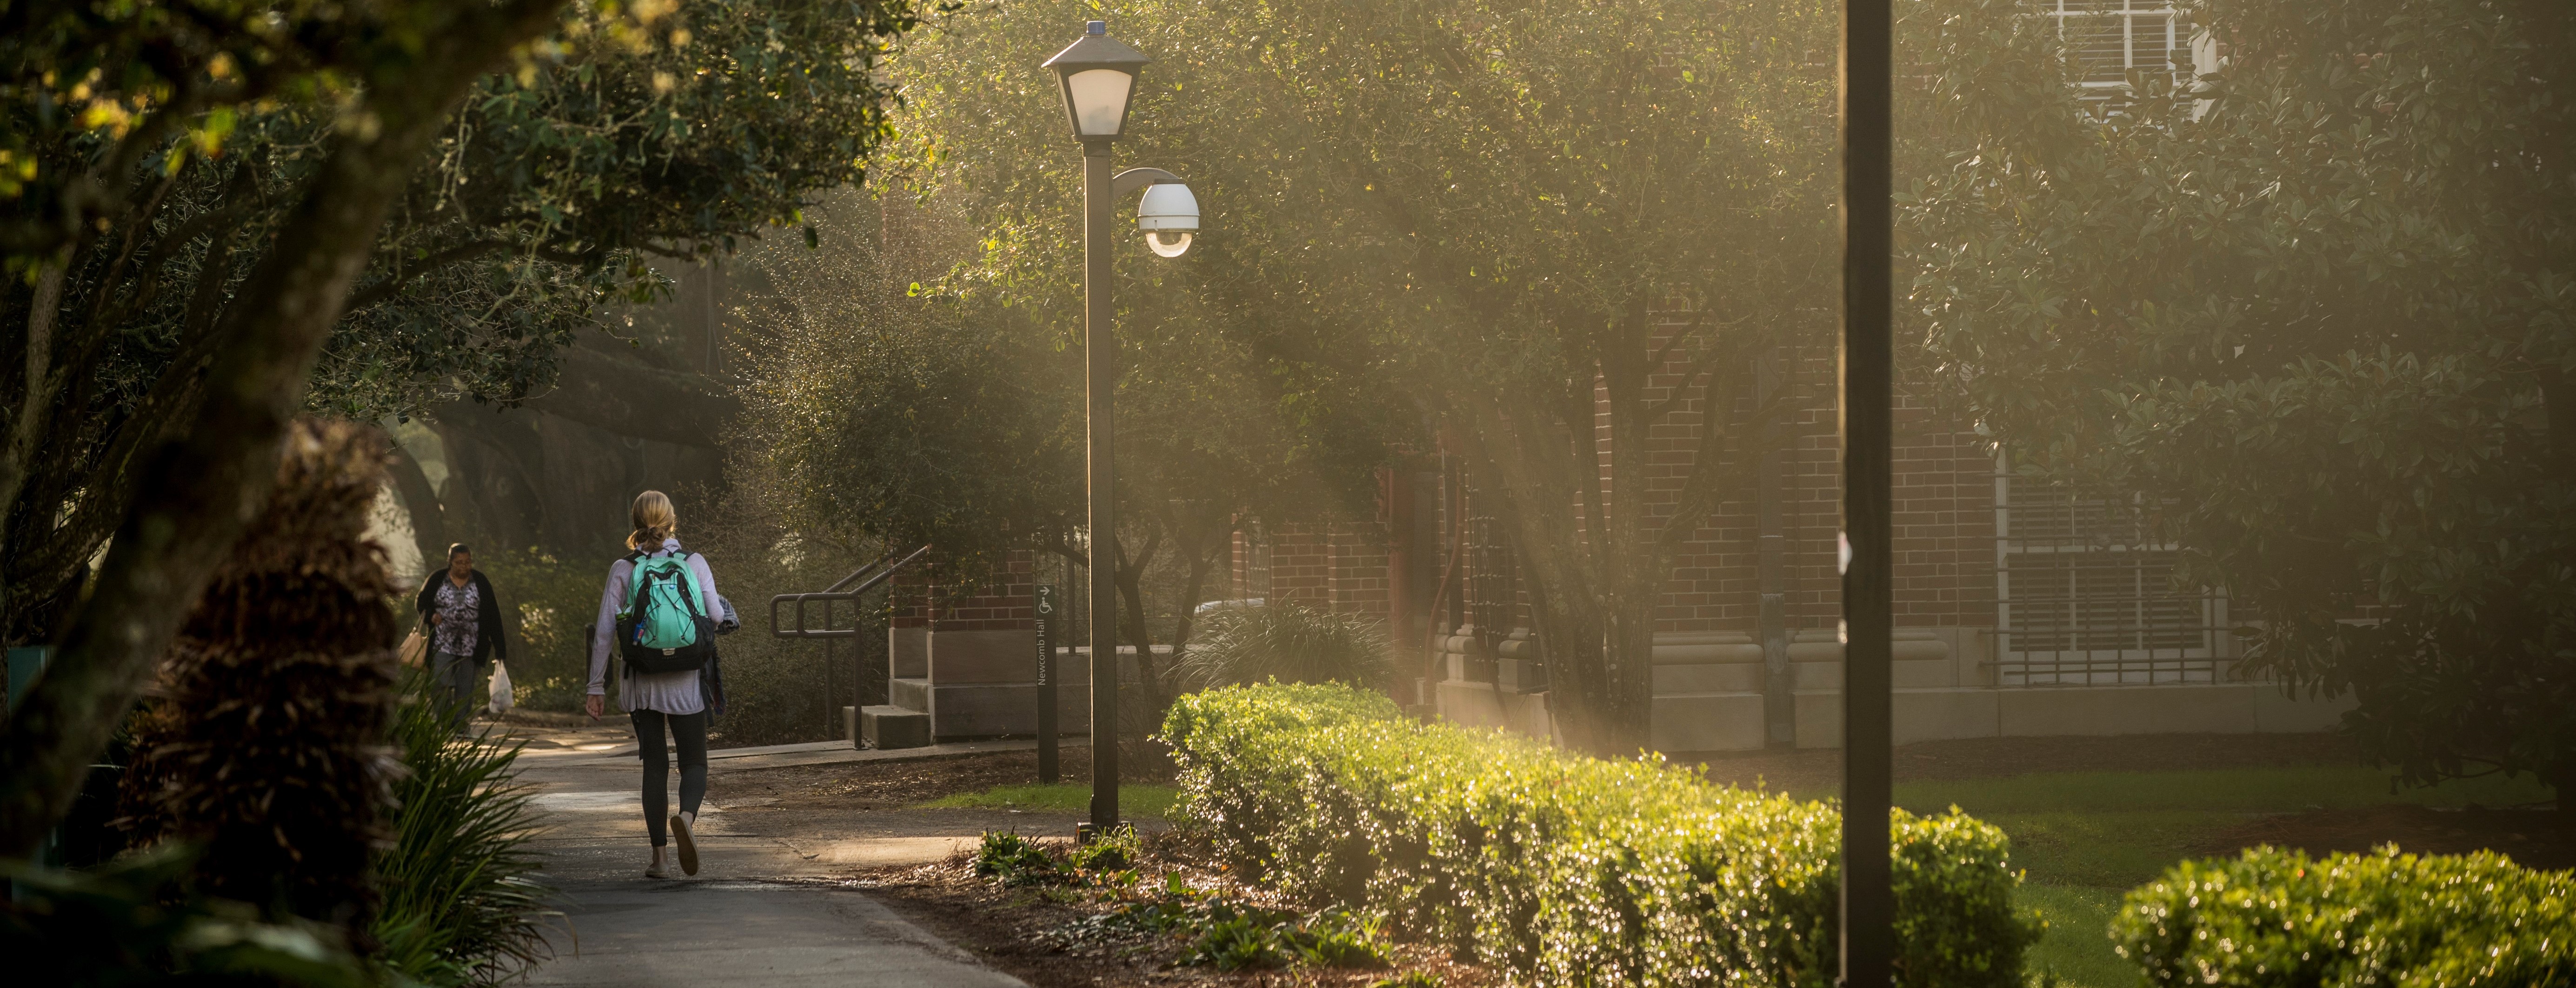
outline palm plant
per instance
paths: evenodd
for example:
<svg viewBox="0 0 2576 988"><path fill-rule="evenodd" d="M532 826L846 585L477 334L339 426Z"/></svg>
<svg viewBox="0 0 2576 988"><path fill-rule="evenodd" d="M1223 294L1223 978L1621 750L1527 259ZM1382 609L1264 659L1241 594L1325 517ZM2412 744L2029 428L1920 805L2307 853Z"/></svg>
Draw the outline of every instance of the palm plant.
<svg viewBox="0 0 2576 988"><path fill-rule="evenodd" d="M491 985L545 958L544 922L561 914L547 907L547 889L528 878L541 864L530 843L540 818L529 789L515 780L515 762L523 747L453 738L453 719L423 673L414 673L406 684L405 703L393 737L410 772L397 784L393 847L376 861L375 878L384 899L374 927L382 964L423 986Z"/></svg>
<svg viewBox="0 0 2576 988"><path fill-rule="evenodd" d="M375 429L307 419L290 429L273 493L208 585L164 659L154 699L134 720L134 752L123 779L124 824L139 847L181 842L202 847L189 882L194 893L248 903L272 920L299 917L342 927L363 954L375 902L367 865L390 836L385 823L399 769L384 747L394 701L393 611L383 548L363 536L368 509L377 495L385 449Z"/></svg>
<svg viewBox="0 0 2576 988"><path fill-rule="evenodd" d="M1261 606L1219 612L1208 619L1206 633L1181 662L1182 681L1192 689L1258 683L1274 679L1286 683L1340 683L1363 687L1382 687L1388 678L1390 643L1382 622L1362 615L1329 613L1294 601L1278 601Z"/></svg>

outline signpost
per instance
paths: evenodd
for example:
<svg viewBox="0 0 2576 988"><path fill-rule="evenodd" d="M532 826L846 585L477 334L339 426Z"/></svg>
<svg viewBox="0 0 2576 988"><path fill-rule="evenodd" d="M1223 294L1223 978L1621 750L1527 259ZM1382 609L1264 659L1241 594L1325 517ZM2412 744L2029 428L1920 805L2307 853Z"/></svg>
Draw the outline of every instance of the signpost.
<svg viewBox="0 0 2576 988"><path fill-rule="evenodd" d="M1055 628L1058 611L1057 587L1042 584L1034 586L1034 606L1037 653L1037 742L1040 782L1052 784L1059 780L1058 741L1058 684L1056 665Z"/></svg>

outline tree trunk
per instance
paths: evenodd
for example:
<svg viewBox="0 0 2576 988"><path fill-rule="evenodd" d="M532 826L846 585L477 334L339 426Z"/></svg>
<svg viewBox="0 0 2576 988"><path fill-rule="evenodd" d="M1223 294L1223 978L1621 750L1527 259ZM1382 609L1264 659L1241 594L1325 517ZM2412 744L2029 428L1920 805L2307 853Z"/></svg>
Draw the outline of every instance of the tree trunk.
<svg viewBox="0 0 2576 988"><path fill-rule="evenodd" d="M87 597L59 643L53 664L12 718L0 747L0 854L29 857L68 806L95 758L136 700L183 618L274 482L281 436L304 399L314 364L370 252L390 203L403 191L414 164L472 82L495 67L509 50L548 29L562 0L519 0L499 6L462 5L413 11L419 51L403 51L388 40L364 76L366 94L337 142L218 330L224 342L209 374L207 398L187 435L147 453L139 487Z"/></svg>
<svg viewBox="0 0 2576 988"><path fill-rule="evenodd" d="M443 505L417 459L398 444L388 442L391 451L388 472L406 509L425 573L437 570L448 544Z"/></svg>

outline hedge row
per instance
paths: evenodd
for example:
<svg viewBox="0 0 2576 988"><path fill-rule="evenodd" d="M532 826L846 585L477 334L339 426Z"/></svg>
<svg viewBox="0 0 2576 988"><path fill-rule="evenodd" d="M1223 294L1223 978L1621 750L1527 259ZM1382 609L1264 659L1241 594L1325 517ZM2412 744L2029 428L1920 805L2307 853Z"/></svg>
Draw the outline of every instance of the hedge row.
<svg viewBox="0 0 2576 988"><path fill-rule="evenodd" d="M2461 856L2420 856L2383 851L2312 859L2301 853L2260 846L2236 858L2181 862L2158 880L2130 892L2111 932L2121 954L2141 966L2151 985L2423 987L2576 985L2576 872L2527 870L2490 851Z"/></svg>
<svg viewBox="0 0 2576 988"><path fill-rule="evenodd" d="M1181 769L1182 813L1239 872L1317 904L1339 903L1381 914L1399 931L1464 948L1525 984L1830 986L1836 969L1839 813L1833 806L1714 785L1659 760L1607 761L1567 754L1527 739L1412 722L1384 697L1343 687L1273 685L1198 693L1175 704L1164 728ZM1939 818L1894 814L1900 985L1960 988L2020 985L2023 950L2038 937L2034 924L2014 913L2004 833L1954 811Z"/></svg>

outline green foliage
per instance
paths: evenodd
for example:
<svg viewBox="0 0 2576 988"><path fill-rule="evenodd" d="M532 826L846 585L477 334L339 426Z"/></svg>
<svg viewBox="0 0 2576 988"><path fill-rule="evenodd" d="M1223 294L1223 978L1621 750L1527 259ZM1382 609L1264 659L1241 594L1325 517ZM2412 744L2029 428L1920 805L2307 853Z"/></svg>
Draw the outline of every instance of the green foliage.
<svg viewBox="0 0 2576 988"><path fill-rule="evenodd" d="M548 891L532 879L542 861L530 843L542 818L529 802L534 792L514 779L520 747L490 745L454 738L450 713L441 707L423 672L412 676L395 739L408 772L398 783L394 843L374 861L374 878L383 900L372 933L381 946L378 961L404 977L433 988L495 984L544 958L543 920L560 914L547 907Z"/></svg>
<svg viewBox="0 0 2576 988"><path fill-rule="evenodd" d="M1142 856L1141 838L1132 826L1122 825L1109 832L1075 848L1068 857L1067 864L1077 871L1088 873L1104 873L1131 869Z"/></svg>
<svg viewBox="0 0 2576 988"><path fill-rule="evenodd" d="M1212 966L1225 971L1297 965L1332 968L1374 968L1386 966L1388 958L1378 924L1335 908L1308 915L1289 910L1256 906L1187 889L1179 884L1177 873L1170 873L1159 897L1128 903L1113 911L1080 920L1047 934L1047 939L1064 945L1139 935L1181 937L1189 941L1179 958L1179 964Z"/></svg>
<svg viewBox="0 0 2576 988"><path fill-rule="evenodd" d="M1192 647L1181 668L1182 682L1194 687L1245 685L1274 680L1289 683L1338 683L1362 687L1382 687L1388 679L1391 647L1383 622L1361 615L1329 612L1284 599L1258 607L1220 611L1204 620L1204 637Z"/></svg>
<svg viewBox="0 0 2576 988"><path fill-rule="evenodd" d="M975 857L974 874L995 879L1004 885L1016 887L1059 883L1070 879L1065 866L1041 844L1012 832L985 832Z"/></svg>
<svg viewBox="0 0 2576 988"><path fill-rule="evenodd" d="M97 16L16 9L0 38L0 176L0 238L9 277L0 278L0 345L30 357L0 364L0 387L37 396L0 411L21 438L0 452L0 522L8 597L40 600L72 582L121 519L143 448L191 417L233 315L263 294L246 288L293 225L342 134L374 127L365 93L398 78L429 37L489 30L504 8L554 16L551 37L521 49L511 70L480 78L425 151L370 247L328 267L355 271L344 313L311 373L307 407L352 420L416 414L454 400L515 404L554 383L559 355L613 300L649 301L668 287L641 259L719 253L766 231L796 227L817 191L859 182L896 99L878 76L883 51L931 6L907 0L694 0L690 4L525 0L510 4L376 3L354 8L302 0L153 0L102 7ZM42 633L43 620L13 606L11 639Z"/></svg>
<svg viewBox="0 0 2576 988"><path fill-rule="evenodd" d="M69 872L32 868L16 862L0 863L0 876L9 880L14 893L0 902L0 953L9 957L10 976L20 983L68 988L146 988L150 986L221 988L371 988L380 983L368 966L350 954L338 929L310 921L267 922L248 904L190 895L187 879L196 866L197 852L183 844L166 844L92 871Z"/></svg>
<svg viewBox="0 0 2576 988"><path fill-rule="evenodd" d="M1395 930L1452 944L1535 984L1683 985L1717 981L1822 986L1834 978L1838 814L1829 805L1718 787L1657 760L1607 761L1563 753L1529 739L1414 723L1382 695L1342 687L1273 685L1204 692L1178 701L1163 729L1181 767L1182 815L1242 872L1303 900L1354 905L1384 915ZM2002 832L1956 812L1932 817L1893 813L1900 983L1909 986L2016 986L2024 949L2038 934L2010 902L2015 884Z"/></svg>
<svg viewBox="0 0 2576 988"><path fill-rule="evenodd" d="M534 548L515 550L488 549L478 552L475 566L486 574L504 605L515 611L516 633L508 662L516 705L534 710L573 712L581 710L589 675L588 633L595 618L608 563L570 563Z"/></svg>
<svg viewBox="0 0 2576 988"><path fill-rule="evenodd" d="M1441 988L1441 983L1437 977L1424 971L1414 970L1373 982L1368 988Z"/></svg>
<svg viewBox="0 0 2576 988"><path fill-rule="evenodd" d="M2527 870L2490 851L2464 856L2401 855L2392 845L2370 854L2337 854L2321 859L2268 847L2250 849L2234 860L2182 861L2158 880L2131 892L2111 930L2122 954L2142 967L2146 984L2157 986L2220 984L2253 988L2392 986L2538 985L2576 982L2576 874Z"/></svg>
<svg viewBox="0 0 2576 988"><path fill-rule="evenodd" d="M1268 408L1281 421L1254 460L1350 493L1395 443L1427 448L1426 424L1444 421L1497 500L1541 605L1534 622L1558 681L1557 721L1606 751L1641 745L1650 685L1640 670L1677 537L1716 505L1730 452L1724 415L1686 475L1650 494L1602 482L1657 454L1645 435L1690 401L1732 410L1751 353L1777 337L1829 329L1833 240L1833 7L1821 2L1723 4L1636 0L1579 3L1152 0L1119 5L1112 33L1159 59L1142 74L1120 160L1168 168L1190 181L1205 209L1204 231L1188 256L1161 263L1120 242L1119 330L1136 355L1119 397L1158 404L1148 420L1177 439L1174 475L1222 461L1204 408ZM1062 46L1092 7L1074 0L1000 5L920 40L895 61L908 95L902 122L920 188L966 209L981 255L933 285L947 294L1001 300L1064 339L1076 338L1080 212L1055 84L1028 66L1034 54ZM1332 502L1276 496L1264 470L1231 469L1215 482L1155 484L1170 497L1269 496L1273 506L1249 506L1274 522ZM1651 400L1650 374L1682 372L1669 400ZM1608 448L1584 442L1604 411Z"/></svg>
<svg viewBox="0 0 2576 988"><path fill-rule="evenodd" d="M981 563L998 549L1027 547L1034 536L1062 530L1078 512L1080 356L1030 328L1014 313L906 295L905 286L942 260L890 248L887 240L927 253L920 231L880 228L878 206L853 190L833 197L810 216L823 249L773 244L745 253L746 321L759 342L745 349L746 434L761 437L760 466L773 474L774 494L798 531L844 544L940 545L948 565Z"/></svg>
<svg viewBox="0 0 2576 988"><path fill-rule="evenodd" d="M2162 540L2182 544L2184 584L2221 587L2262 621L2246 627L2254 670L2360 702L2346 723L2371 754L2418 783L2500 767L2564 786L2576 781L2576 648L2576 567L2576 351L2567 325L2576 297L2576 179L2562 164L2576 153L2576 69L2560 54L2576 41L2576 16L2563 4L2497 4L2476 0L2203 0L2186 15L2228 41L2228 67L2200 81L2207 104L2177 98L2156 73L2143 73L2107 117L2078 102L2050 19L2013 0L1929 0L1913 7L1947 154L1898 197L1915 278L1905 310L1920 314L1928 371L2031 479L2148 498Z"/></svg>

